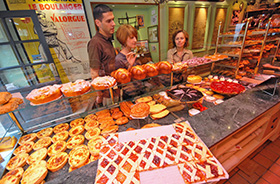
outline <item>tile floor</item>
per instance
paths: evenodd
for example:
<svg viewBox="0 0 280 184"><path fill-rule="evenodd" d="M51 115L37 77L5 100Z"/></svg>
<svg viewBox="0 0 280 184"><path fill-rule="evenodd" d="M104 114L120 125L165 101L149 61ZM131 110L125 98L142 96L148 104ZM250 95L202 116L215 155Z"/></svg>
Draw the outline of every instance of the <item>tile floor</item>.
<svg viewBox="0 0 280 184"><path fill-rule="evenodd" d="M217 182L220 184L280 184L280 136L278 139L272 142L271 141L267 141L247 158L234 169L229 173L230 179Z"/></svg>

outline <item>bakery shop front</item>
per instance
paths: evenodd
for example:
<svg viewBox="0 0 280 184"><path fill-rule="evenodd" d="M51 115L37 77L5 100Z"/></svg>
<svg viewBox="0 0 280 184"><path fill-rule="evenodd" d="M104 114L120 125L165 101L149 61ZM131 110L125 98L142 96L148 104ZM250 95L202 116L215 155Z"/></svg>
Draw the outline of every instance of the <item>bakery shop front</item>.
<svg viewBox="0 0 280 184"><path fill-rule="evenodd" d="M230 180L229 173L251 154L268 140L273 141L279 137L280 108L279 87L279 18L279 3L235 1L147 1L137 0L124 2L76 0L66 1L22 1L0 0L1 27L0 32L0 62L0 105L1 139L0 146L1 182L32 183L178 183L214 182ZM110 76L100 76L92 80L90 75L87 43L96 33L93 17L93 8L99 4L106 4L114 11L115 33L121 25L130 24L137 30L137 46L133 49L140 64L129 69L121 68L112 72ZM96 103L96 97L105 90L109 97L107 104L98 107ZM117 53L123 48L113 33L112 43ZM180 39L187 40L187 44L182 47Z"/></svg>

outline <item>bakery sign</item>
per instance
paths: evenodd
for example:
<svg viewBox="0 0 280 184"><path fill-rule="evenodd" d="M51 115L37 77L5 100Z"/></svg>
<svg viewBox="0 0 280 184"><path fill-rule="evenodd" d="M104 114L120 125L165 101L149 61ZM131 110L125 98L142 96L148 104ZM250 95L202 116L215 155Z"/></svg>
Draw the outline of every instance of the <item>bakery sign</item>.
<svg viewBox="0 0 280 184"><path fill-rule="evenodd" d="M6 0L9 10L36 10L37 15L46 40L52 54L53 59L60 74L62 82L74 81L78 79L86 79L90 78L88 57L87 50L87 43L90 39L89 29L87 24L82 0ZM33 23L29 23L32 30Z"/></svg>

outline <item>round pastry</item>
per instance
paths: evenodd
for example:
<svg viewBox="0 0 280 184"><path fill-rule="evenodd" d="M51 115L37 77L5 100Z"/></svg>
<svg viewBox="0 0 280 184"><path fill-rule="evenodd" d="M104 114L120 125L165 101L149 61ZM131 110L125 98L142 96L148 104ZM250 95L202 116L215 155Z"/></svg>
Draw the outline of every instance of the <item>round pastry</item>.
<svg viewBox="0 0 280 184"><path fill-rule="evenodd" d="M68 158L68 154L65 152L61 152L49 158L49 160L47 162L47 166L48 170L52 171L50 172L55 172L59 170L64 167L64 166L67 162Z"/></svg>
<svg viewBox="0 0 280 184"><path fill-rule="evenodd" d="M108 111L108 113L101 114L97 116L97 120L100 121L102 119L107 117L111 117L111 115Z"/></svg>
<svg viewBox="0 0 280 184"><path fill-rule="evenodd" d="M144 65L143 66L143 67L146 72L147 76L152 77L158 75L158 73L159 73L156 65L154 64L149 63Z"/></svg>
<svg viewBox="0 0 280 184"><path fill-rule="evenodd" d="M6 177L1 179L0 182L0 184L19 184L20 180L21 179L13 175L10 175Z"/></svg>
<svg viewBox="0 0 280 184"><path fill-rule="evenodd" d="M21 184L40 183L44 180L48 173L48 169L47 168L42 166L37 166L39 167L34 168L31 170L29 170L28 174L24 174L24 175L21 181Z"/></svg>
<svg viewBox="0 0 280 184"><path fill-rule="evenodd" d="M11 93L7 92L0 92L0 105L6 104L12 97Z"/></svg>
<svg viewBox="0 0 280 184"><path fill-rule="evenodd" d="M101 134L99 133L101 132L99 128L91 128L93 129L89 129L85 134L85 138L88 140L89 140Z"/></svg>
<svg viewBox="0 0 280 184"><path fill-rule="evenodd" d="M1 181L2 180L11 176L13 176L19 179L19 181L22 177L24 172L24 169L21 167L17 167L19 168L16 168L12 170L11 170L7 173L4 175L0 181L0 183L2 183Z"/></svg>
<svg viewBox="0 0 280 184"><path fill-rule="evenodd" d="M52 142L52 139L49 137L43 137L37 141L33 146L33 149L36 150L43 148L47 148Z"/></svg>
<svg viewBox="0 0 280 184"><path fill-rule="evenodd" d="M48 156L50 157L59 153L60 152L64 152L66 149L66 142L64 141L58 141L56 142L48 148Z"/></svg>
<svg viewBox="0 0 280 184"><path fill-rule="evenodd" d="M84 119L84 120L86 123L90 121L98 119L96 118L98 117L94 114L91 114L87 115Z"/></svg>
<svg viewBox="0 0 280 184"><path fill-rule="evenodd" d="M160 74L167 74L171 73L172 69L172 65L167 61L160 61L162 62L158 62L157 65L158 70Z"/></svg>
<svg viewBox="0 0 280 184"><path fill-rule="evenodd" d="M63 94L67 97L78 96L83 94L89 91L91 88L90 82L84 80L78 79L80 80L76 80L74 83L70 82L62 85L61 90Z"/></svg>
<svg viewBox="0 0 280 184"><path fill-rule="evenodd" d="M32 134L28 134L23 136L19 139L19 144L21 145L27 142L32 141L34 141L38 138L37 137L36 133L30 133Z"/></svg>
<svg viewBox="0 0 280 184"><path fill-rule="evenodd" d="M67 149L72 149L77 146L83 144L85 139L83 135L78 135L71 137L67 142Z"/></svg>
<svg viewBox="0 0 280 184"><path fill-rule="evenodd" d="M105 122L101 124L100 124L99 128L103 130L104 129L109 126L115 125L115 121L114 120L110 120L106 122Z"/></svg>
<svg viewBox="0 0 280 184"><path fill-rule="evenodd" d="M4 114L14 110L17 109L19 104L23 103L23 100L20 98L13 98L6 103L7 104L0 105L0 114Z"/></svg>
<svg viewBox="0 0 280 184"><path fill-rule="evenodd" d="M116 112L119 112L121 110L117 107L116 107L112 109L110 109L110 113L112 114Z"/></svg>
<svg viewBox="0 0 280 184"><path fill-rule="evenodd" d="M72 149L69 153L69 157L71 157L72 154L78 149L83 149L88 150L88 147L84 144L80 145L79 145Z"/></svg>
<svg viewBox="0 0 280 184"><path fill-rule="evenodd" d="M29 167L24 171L23 176L23 178L26 174L27 176L31 170L32 172L32 170L37 168L38 167L43 167L47 168L47 162L44 160L40 160L38 161L33 162L30 166L29 164Z"/></svg>
<svg viewBox="0 0 280 184"><path fill-rule="evenodd" d="M63 131L61 132L60 132L56 134L52 137L52 142L54 143L58 141L66 141L67 140L69 135L67 131Z"/></svg>
<svg viewBox="0 0 280 184"><path fill-rule="evenodd" d="M63 131L67 131L69 128L69 124L67 123L61 123L63 124L56 125L53 130L55 134L56 134Z"/></svg>
<svg viewBox="0 0 280 184"><path fill-rule="evenodd" d="M26 163L26 161L29 155L26 153L22 153L20 154L19 154L11 158L7 164L6 167L7 170L12 170L18 167L23 167Z"/></svg>
<svg viewBox="0 0 280 184"><path fill-rule="evenodd" d="M129 121L127 117L121 117L117 119L115 123L118 125L122 125L128 123L128 121Z"/></svg>
<svg viewBox="0 0 280 184"><path fill-rule="evenodd" d="M53 128L47 128L42 130L38 132L36 133L38 134L36 134L39 139L43 137L47 137L51 136L53 132Z"/></svg>
<svg viewBox="0 0 280 184"><path fill-rule="evenodd" d="M136 130L134 128L129 128L125 131L129 131Z"/></svg>
<svg viewBox="0 0 280 184"><path fill-rule="evenodd" d="M195 75L189 75L187 78L187 82L188 82L192 84L200 83L202 81L202 77Z"/></svg>
<svg viewBox="0 0 280 184"><path fill-rule="evenodd" d="M102 130L101 134L104 135L106 135L117 132L119 127L120 126L115 125L112 125L108 126Z"/></svg>
<svg viewBox="0 0 280 184"><path fill-rule="evenodd" d="M56 85L52 85L54 86L47 86L37 89L32 90L25 98L34 104L41 104L45 103L50 102L59 98L63 95L62 94L60 90L60 86Z"/></svg>
<svg viewBox="0 0 280 184"><path fill-rule="evenodd" d="M131 73L127 70L124 68L121 68L117 69L118 70L112 72L111 75L113 77L117 80L117 82L122 84L127 83L131 81Z"/></svg>
<svg viewBox="0 0 280 184"><path fill-rule="evenodd" d="M97 136L96 138L91 139L88 143L88 147L91 154L91 155L96 156L98 156L100 151L101 145L103 144L104 140L105 139L101 136Z"/></svg>
<svg viewBox="0 0 280 184"><path fill-rule="evenodd" d="M139 118L144 118L148 116L150 111L150 107L147 103L142 102L135 104L131 109L131 117L136 119Z"/></svg>
<svg viewBox="0 0 280 184"><path fill-rule="evenodd" d="M80 125L75 127L74 127L69 130L69 134L71 137L82 134L84 131L84 126Z"/></svg>
<svg viewBox="0 0 280 184"><path fill-rule="evenodd" d="M80 125L84 125L85 122L83 118L79 118L77 119L76 119L70 122L70 125L72 128Z"/></svg>
<svg viewBox="0 0 280 184"><path fill-rule="evenodd" d="M68 161L70 166L73 167L79 167L86 163L87 162L90 155L88 148L82 147L80 147L76 149L71 151L71 156L69 153L69 159Z"/></svg>
<svg viewBox="0 0 280 184"><path fill-rule="evenodd" d="M28 142L27 142L21 145L14 150L13 154L16 155L23 153L27 153L31 152L33 148L34 142L30 141Z"/></svg>
<svg viewBox="0 0 280 184"><path fill-rule="evenodd" d="M117 119L123 116L123 113L121 111L117 111L117 112L112 113L112 117L113 119Z"/></svg>
<svg viewBox="0 0 280 184"><path fill-rule="evenodd" d="M141 80L145 78L146 77L146 73L144 69L141 65L136 65L138 66L134 66L130 68L130 73L131 73L133 78L137 80Z"/></svg>
<svg viewBox="0 0 280 184"><path fill-rule="evenodd" d="M27 163L30 165L32 165L32 164L41 160L44 160L47 156L47 148L42 148L32 153L27 159Z"/></svg>
<svg viewBox="0 0 280 184"><path fill-rule="evenodd" d="M103 77L97 77L94 79L93 80L91 83L91 84L95 90L102 90L107 89L114 86L116 83L116 79L110 76L105 76Z"/></svg>
<svg viewBox="0 0 280 184"><path fill-rule="evenodd" d="M95 120L89 120L91 121L87 120L89 121L85 124L85 129L88 130L92 128L95 128L99 126L99 122Z"/></svg>
<svg viewBox="0 0 280 184"><path fill-rule="evenodd" d="M160 125L161 124L151 123L149 124L144 125L141 129L150 128L162 126Z"/></svg>

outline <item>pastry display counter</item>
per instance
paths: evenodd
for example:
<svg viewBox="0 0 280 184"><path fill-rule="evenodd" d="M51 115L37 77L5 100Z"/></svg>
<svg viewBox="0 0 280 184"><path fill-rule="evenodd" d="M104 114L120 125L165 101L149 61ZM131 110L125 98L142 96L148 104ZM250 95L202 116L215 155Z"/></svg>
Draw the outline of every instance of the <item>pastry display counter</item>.
<svg viewBox="0 0 280 184"><path fill-rule="evenodd" d="M162 119L154 121L150 119L142 120L138 120L134 127L141 127L145 124L153 122L162 125L167 125L179 120L179 121L188 120L198 135L212 151L228 172L233 169L236 165L244 159L259 146L268 139L272 140L278 136L279 136L280 102L279 93L280 95L279 83L275 96L269 96L261 90L270 90L274 87L273 83L265 83L261 85L229 99L223 103L218 105L208 104L205 102L209 109L191 117L187 114L187 109L177 112L175 112ZM97 166L97 161L95 161L69 173L64 170L62 175L57 176L50 178L46 178L47 183L94 183Z"/></svg>

